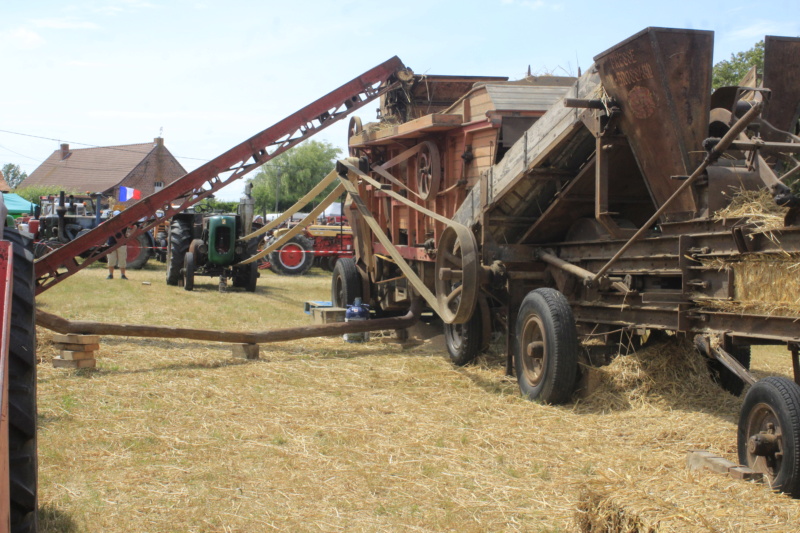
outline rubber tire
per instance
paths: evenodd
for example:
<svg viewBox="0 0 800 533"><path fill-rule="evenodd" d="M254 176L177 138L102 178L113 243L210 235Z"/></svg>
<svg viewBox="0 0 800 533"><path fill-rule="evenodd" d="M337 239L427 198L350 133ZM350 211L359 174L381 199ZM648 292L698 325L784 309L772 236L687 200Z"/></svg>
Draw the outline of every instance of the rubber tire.
<svg viewBox="0 0 800 533"><path fill-rule="evenodd" d="M446 345L450 361L457 366L463 366L472 362L481 352L483 348L483 327L482 316L480 305L476 305L474 312L470 319L466 322L462 324L451 324L443 323L444 335Z"/></svg>
<svg viewBox="0 0 800 533"><path fill-rule="evenodd" d="M726 391L735 396L741 396L745 386L745 382L721 363L715 359L709 359L708 364L713 380L717 383ZM751 346L747 345L734 346L728 352L747 369L750 370L751 356Z"/></svg>
<svg viewBox="0 0 800 533"><path fill-rule="evenodd" d="M126 264L126 269L137 270L142 269L146 264L151 256L153 243L148 234L144 233L136 238L134 245L128 245L128 252ZM138 250L137 256L131 259L133 250Z"/></svg>
<svg viewBox="0 0 800 533"><path fill-rule="evenodd" d="M336 263L333 270L331 286L331 299L333 307L345 308L349 305L353 305L355 298L362 298L362 286L361 277L356 266L354 258L340 258Z"/></svg>
<svg viewBox="0 0 800 533"><path fill-rule="evenodd" d="M53 250L62 246L59 241L49 240L51 241L41 241L37 242L34 246L34 256L36 260L48 254Z"/></svg>
<svg viewBox="0 0 800 533"><path fill-rule="evenodd" d="M757 404L764 403L772 407L778 419L783 435L783 456L781 466L771 486L774 490L786 493L795 498L800 498L800 438L800 386L785 377L770 376L755 383L749 390L744 400L740 413L738 428L738 457L741 464L748 466L747 441L747 421L751 411Z"/></svg>
<svg viewBox="0 0 800 533"><path fill-rule="evenodd" d="M244 288L248 292L255 292L257 285L257 280L259 276L258 267L258 262L256 261L244 266L235 268L232 281L232 287ZM248 245L248 259L257 253L258 239L251 239Z"/></svg>
<svg viewBox="0 0 800 533"><path fill-rule="evenodd" d="M314 260L314 254L313 252L314 244L313 240L303 235L297 235L285 243L283 247L273 251L269 255L271 265L274 272L281 275L303 275L313 266ZM303 250L303 254L302 261L297 265L292 267L284 264L281 260L280 249L290 245L297 246Z"/></svg>
<svg viewBox="0 0 800 533"><path fill-rule="evenodd" d="M11 531L15 533L35 532L38 528L37 511L38 462L37 457L36 354L34 258L30 240L20 235L17 231L4 228L4 238L13 244L14 263L9 354L9 385L8 392L10 501Z"/></svg>
<svg viewBox="0 0 800 533"><path fill-rule="evenodd" d="M572 311L566 298L559 291L549 288L540 288L528 293L521 304L516 322L514 345L515 368L521 393L529 399L549 404L561 404L569 401L575 388L578 368L578 356L579 350L577 332ZM534 384L525 376L521 345L525 325L529 318L534 316L539 318L543 325L542 333L547 349L544 355L544 367L541 380Z"/></svg>
<svg viewBox="0 0 800 533"><path fill-rule="evenodd" d="M183 286L184 290L188 291L192 291L194 287L194 277L195 267L194 254L191 252L187 252L184 256L183 279Z"/></svg>
<svg viewBox="0 0 800 533"><path fill-rule="evenodd" d="M168 285L177 286L182 278L181 271L183 267L184 257L189 248L192 238L191 226L187 222L180 220L173 220L170 229L169 235L170 245L167 260L166 281Z"/></svg>

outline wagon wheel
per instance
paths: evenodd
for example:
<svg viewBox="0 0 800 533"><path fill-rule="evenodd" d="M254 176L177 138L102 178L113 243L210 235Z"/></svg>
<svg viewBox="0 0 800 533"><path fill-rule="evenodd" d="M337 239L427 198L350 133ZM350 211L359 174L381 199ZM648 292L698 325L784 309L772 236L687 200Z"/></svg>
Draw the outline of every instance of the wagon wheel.
<svg viewBox="0 0 800 533"><path fill-rule="evenodd" d="M790 379L783 377L770 376L755 383L747 393L741 410L738 428L738 454L740 462L754 470L763 473L768 480L772 489L787 493L796 498L800 496L800 387Z"/></svg>
<svg viewBox="0 0 800 533"><path fill-rule="evenodd" d="M568 302L562 293L550 288L539 288L528 293L521 304L517 318L514 342L515 368L521 393L528 398L550 404L560 404L568 401L574 389L576 375L578 367L578 348L577 333L574 318Z"/></svg>
<svg viewBox="0 0 800 533"><path fill-rule="evenodd" d="M447 227L442 234L437 249L435 290L439 309L438 313L444 322L450 324L460 324L466 322L473 315L478 295L479 279L478 246L474 236L470 230L461 224L454 224Z"/></svg>
<svg viewBox="0 0 800 533"><path fill-rule="evenodd" d="M349 122L348 129L348 144L351 137L361 134L363 130L362 122L359 116L352 116ZM356 148L349 148L348 152L351 157L360 157L360 150Z"/></svg>
<svg viewBox="0 0 800 533"><path fill-rule="evenodd" d="M441 165L439 151L435 144L429 141L425 141L422 146L417 156L417 182L418 194L423 200L427 200L429 197L434 196L439 192L439 188L441 176Z"/></svg>

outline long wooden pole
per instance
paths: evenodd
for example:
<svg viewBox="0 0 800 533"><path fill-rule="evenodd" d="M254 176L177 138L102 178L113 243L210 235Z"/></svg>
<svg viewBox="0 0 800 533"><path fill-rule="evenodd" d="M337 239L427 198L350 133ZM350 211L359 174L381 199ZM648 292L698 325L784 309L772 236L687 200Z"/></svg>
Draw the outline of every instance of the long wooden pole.
<svg viewBox="0 0 800 533"><path fill-rule="evenodd" d="M358 333L379 330L404 329L414 325L420 316L422 306L420 300L414 300L408 312L404 316L358 321L253 332L244 332L170 327L146 325L115 324L86 321L71 321L50 313L37 309L36 314L36 324L61 334L91 334L95 335L161 338L175 338L245 344L258 344L296 340L313 337L337 336L347 333Z"/></svg>

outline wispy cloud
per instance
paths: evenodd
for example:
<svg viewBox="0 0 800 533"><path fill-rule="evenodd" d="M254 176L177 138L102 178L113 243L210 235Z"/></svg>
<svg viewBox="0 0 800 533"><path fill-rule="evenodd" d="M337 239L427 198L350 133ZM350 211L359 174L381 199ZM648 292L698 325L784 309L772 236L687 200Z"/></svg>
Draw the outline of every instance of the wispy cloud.
<svg viewBox="0 0 800 533"><path fill-rule="evenodd" d="M13 48L23 50L32 50L40 47L44 45L46 41L43 37L34 31L27 28L23 27L0 33L0 41Z"/></svg>
<svg viewBox="0 0 800 533"><path fill-rule="evenodd" d="M93 68L91 69L100 68L105 68L109 66L109 65L105 63L87 61L71 60L66 63L69 67L88 68Z"/></svg>
<svg viewBox="0 0 800 533"><path fill-rule="evenodd" d="M93 11L109 15L116 15L143 9L151 9L157 7L156 5L146 0L118 0L97 8Z"/></svg>
<svg viewBox="0 0 800 533"><path fill-rule="evenodd" d="M746 26L730 32L729 37L736 39L746 39L756 41L763 39L765 35L777 35L796 36L800 30L800 25L794 21L779 21L757 20Z"/></svg>
<svg viewBox="0 0 800 533"><path fill-rule="evenodd" d="M554 10L561 10L564 5L560 2L554 2L542 0L501 0L501 4L511 5L515 5L533 10L547 9Z"/></svg>
<svg viewBox="0 0 800 533"><path fill-rule="evenodd" d="M35 27L51 29L99 29L98 25L89 21L79 20L72 17L65 18L58 18L36 19L31 22Z"/></svg>

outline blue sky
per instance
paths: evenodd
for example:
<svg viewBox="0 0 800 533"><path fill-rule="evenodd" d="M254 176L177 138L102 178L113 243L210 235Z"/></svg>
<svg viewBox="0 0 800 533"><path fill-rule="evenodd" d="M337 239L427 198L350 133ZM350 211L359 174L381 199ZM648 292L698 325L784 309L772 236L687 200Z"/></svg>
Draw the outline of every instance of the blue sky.
<svg viewBox="0 0 800 533"><path fill-rule="evenodd" d="M0 10L0 51L6 76L0 94L0 164L16 163L29 174L64 141L76 148L150 142L161 134L170 150L189 171L234 146L361 73L395 55L417 73L524 77L529 64L534 74L574 74L589 67L593 56L650 25L715 31L714 62L751 47L766 35L800 36L798 0L765 2L618 1L611 3L559 0L420 1L387 2L294 0L290 2L258 1L154 0L4 1ZM316 136L337 146L345 146L346 120ZM242 184L234 183L218 194L225 199L239 199ZM373 103L362 112L365 122L374 119Z"/></svg>

